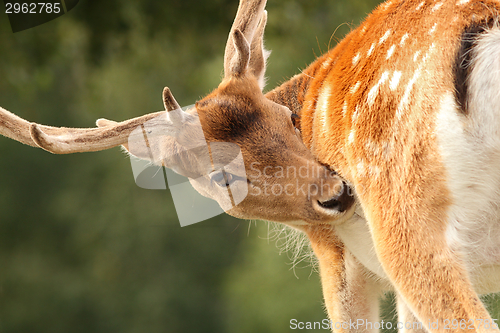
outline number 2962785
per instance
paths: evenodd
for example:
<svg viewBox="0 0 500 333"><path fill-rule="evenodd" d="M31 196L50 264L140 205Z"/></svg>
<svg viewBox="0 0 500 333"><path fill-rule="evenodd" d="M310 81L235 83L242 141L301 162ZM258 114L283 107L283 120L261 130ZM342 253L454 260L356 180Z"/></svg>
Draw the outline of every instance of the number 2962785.
<svg viewBox="0 0 500 333"><path fill-rule="evenodd" d="M61 3L6 3L6 14L17 14L21 13L26 14L43 14L41 13L50 14L57 14L61 12Z"/></svg>

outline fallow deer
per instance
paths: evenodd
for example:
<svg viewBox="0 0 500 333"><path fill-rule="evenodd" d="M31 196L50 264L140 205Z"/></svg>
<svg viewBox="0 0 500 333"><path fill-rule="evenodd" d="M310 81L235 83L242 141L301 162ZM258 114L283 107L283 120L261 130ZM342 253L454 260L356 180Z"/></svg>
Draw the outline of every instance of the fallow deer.
<svg viewBox="0 0 500 333"><path fill-rule="evenodd" d="M293 78L263 95L265 65L268 52L263 49L263 35L267 17L264 0L241 0L225 51L223 80L219 87L189 110L183 113L168 88L164 90L165 113L156 113L117 123L102 119L97 121L98 129L55 128L28 122L3 109L0 114L0 134L29 145L58 154L104 150L121 144L133 154L191 177L196 190L227 207L227 200L217 188L228 189L231 193L245 188L249 194L240 202L227 208L228 213L240 218L263 219L285 223L306 233L318 258L326 306L334 331L375 331L377 325L342 325L346 323L378 323L378 298L383 290L395 290L401 332L499 331L477 295L500 291L500 38L500 2L492 0L391 0L381 5L356 29L351 32L335 47ZM211 149L200 155L181 148L205 140L210 144L221 142L237 144L241 150L246 171L252 167L262 171L252 177L218 166L216 159L224 159L224 151L216 158ZM282 194L270 197L262 194L265 167L303 167L312 172L298 180L291 176L275 177L272 181L284 187L316 186L316 193ZM169 132L170 137L161 136L134 150L131 146L142 136L152 134L143 128L148 121L154 130ZM202 136L194 128L199 122L203 126ZM142 129L137 137L130 136L137 127ZM354 189L355 196L348 195L348 188ZM410 325L420 321L423 326Z"/></svg>

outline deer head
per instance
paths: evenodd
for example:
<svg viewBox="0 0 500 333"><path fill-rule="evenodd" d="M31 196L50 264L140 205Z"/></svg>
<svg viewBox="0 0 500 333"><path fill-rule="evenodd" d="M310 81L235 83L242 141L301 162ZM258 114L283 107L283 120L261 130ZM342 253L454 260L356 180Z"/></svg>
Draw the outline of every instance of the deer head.
<svg viewBox="0 0 500 333"><path fill-rule="evenodd" d="M159 112L120 122L101 119L97 121L98 128L85 129L56 128L28 122L0 108L0 134L32 146L39 147L56 154L97 151L121 145L135 156L169 168L189 178L195 189L203 195L216 200L227 213L240 218L263 219L294 224L331 222L344 220L352 214L354 198L348 192L348 186L336 173L318 162L301 140L300 133L294 126L294 115L289 109L266 98L263 93L266 60L268 53L263 46L263 36L266 23L265 0L241 1L226 45L224 61L224 78L219 87L188 110L182 111L168 88L164 88L163 97L166 112ZM243 158L235 163L235 155Z"/></svg>

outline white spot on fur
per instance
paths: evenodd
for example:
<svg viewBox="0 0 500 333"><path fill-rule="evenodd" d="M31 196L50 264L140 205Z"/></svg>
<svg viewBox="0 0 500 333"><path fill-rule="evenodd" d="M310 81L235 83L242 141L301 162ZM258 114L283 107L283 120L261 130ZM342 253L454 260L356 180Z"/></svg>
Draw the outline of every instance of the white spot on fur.
<svg viewBox="0 0 500 333"><path fill-rule="evenodd" d="M436 44L432 43L424 57L423 56L421 66L426 62L429 56L432 52L435 47L435 45Z"/></svg>
<svg viewBox="0 0 500 333"><path fill-rule="evenodd" d="M417 11L421 9L425 4L425 1L423 1L414 9Z"/></svg>
<svg viewBox="0 0 500 333"><path fill-rule="evenodd" d="M414 74L408 83L403 96L400 102L396 111L396 117L397 121L401 120L404 110L408 106L413 87L418 78L420 77L421 71L428 58L433 51L435 47L435 43L432 43L424 57L422 59L419 65ZM417 54L415 54L414 59L415 60Z"/></svg>
<svg viewBox="0 0 500 333"><path fill-rule="evenodd" d="M397 87L400 81L400 80L402 73L401 71L395 71L390 81L390 85L389 86L392 91L394 91Z"/></svg>
<svg viewBox="0 0 500 333"><path fill-rule="evenodd" d="M438 10L442 7L443 3L444 2L439 2L433 6L431 11L434 12Z"/></svg>
<svg viewBox="0 0 500 333"><path fill-rule="evenodd" d="M342 111L343 117L345 117L348 109L348 105L347 101L344 101L343 108L342 106Z"/></svg>
<svg viewBox="0 0 500 333"><path fill-rule="evenodd" d="M410 96L413 89L413 87L415 83L420 76L421 68L420 70L420 66L415 72L411 79L410 80L407 85L403 96L400 102L396 111L396 118L397 120L401 120L403 113L405 109L408 105L410 100Z"/></svg>
<svg viewBox="0 0 500 333"><path fill-rule="evenodd" d="M348 139L348 143L351 144L355 141L355 132L356 132L354 128L352 128L349 134Z"/></svg>
<svg viewBox="0 0 500 333"><path fill-rule="evenodd" d="M429 34L431 35L435 32L437 25L437 24L436 22L430 30L429 29Z"/></svg>
<svg viewBox="0 0 500 333"><path fill-rule="evenodd" d="M388 1L384 3L380 6L381 10L387 10L390 5L392 5L392 1Z"/></svg>
<svg viewBox="0 0 500 333"><path fill-rule="evenodd" d="M404 45L406 41L409 37L409 34L407 33L405 33L401 39L400 44L401 47L404 46Z"/></svg>
<svg viewBox="0 0 500 333"><path fill-rule="evenodd" d="M354 58L353 56L352 62L353 66L357 64L360 59L361 55L359 51L355 56Z"/></svg>
<svg viewBox="0 0 500 333"><path fill-rule="evenodd" d="M413 60L415 62L417 61L421 51L419 50L417 51L416 51L414 55Z"/></svg>
<svg viewBox="0 0 500 333"><path fill-rule="evenodd" d="M367 101L370 106L372 106L379 92L379 89L382 84L387 80L389 76L389 72L388 71L384 71L386 72L383 72L381 77L377 83L371 88L368 94Z"/></svg>
<svg viewBox="0 0 500 333"><path fill-rule="evenodd" d="M470 0L459 0L457 3L457 5L462 5L466 4L470 2Z"/></svg>
<svg viewBox="0 0 500 333"><path fill-rule="evenodd" d="M395 45L392 45L389 50L388 50L386 59L389 59L394 53L395 49Z"/></svg>
<svg viewBox="0 0 500 333"><path fill-rule="evenodd" d="M325 61L322 65L323 70L324 69L328 69L331 65L333 60L333 58L329 58L329 59Z"/></svg>
<svg viewBox="0 0 500 333"><path fill-rule="evenodd" d="M379 39L379 45L383 43L387 40L391 33L391 32L390 28L389 30L387 30L383 36Z"/></svg>
<svg viewBox="0 0 500 333"><path fill-rule="evenodd" d="M329 102L331 95L331 86L329 85L325 85L321 91L319 96L316 110L316 114L319 114L319 120L321 125L322 125L324 133L328 132L329 128L328 116L329 106Z"/></svg>
<svg viewBox="0 0 500 333"><path fill-rule="evenodd" d="M356 259L360 261L364 266L376 276L381 278L384 280L388 280L387 276L378 259L375 250L371 233L363 211L360 204L356 209L356 214L346 223L336 225L335 229L343 243L350 250L346 253L352 252ZM379 320L377 316L373 321Z"/></svg>
<svg viewBox="0 0 500 333"><path fill-rule="evenodd" d="M373 52L375 48L375 43L372 43L370 49L368 50L367 57L369 57Z"/></svg>
<svg viewBox="0 0 500 333"><path fill-rule="evenodd" d="M355 110L352 115L352 123L356 122L359 114L359 110L360 108L358 104L355 108Z"/></svg>
<svg viewBox="0 0 500 333"><path fill-rule="evenodd" d="M359 89L361 82L362 81L357 81L355 85L350 88L350 93L352 94L357 93L355 92Z"/></svg>
<svg viewBox="0 0 500 333"><path fill-rule="evenodd" d="M361 159L356 166L357 170L358 176L363 176L365 174L365 170L366 171L364 162Z"/></svg>

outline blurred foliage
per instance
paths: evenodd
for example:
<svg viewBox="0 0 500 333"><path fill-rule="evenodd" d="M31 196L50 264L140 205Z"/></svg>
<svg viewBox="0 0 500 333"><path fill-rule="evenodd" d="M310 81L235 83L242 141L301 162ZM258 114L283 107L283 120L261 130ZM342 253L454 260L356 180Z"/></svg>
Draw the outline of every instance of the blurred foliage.
<svg viewBox="0 0 500 333"><path fill-rule="evenodd" d="M99 153L55 156L0 137L0 332L241 332L289 332L289 320L313 321L325 318L318 276L310 267L291 269L292 259L279 255L274 242L268 240L267 223L258 223L248 231L248 223L225 216L184 228L179 227L169 191L145 191L135 186L127 157L117 149ZM224 44L237 7L236 0L133 1L129 0L81 1L77 7L62 17L38 27L15 34L11 32L6 14L0 12L0 105L31 121L61 126L91 127L98 117L120 120L162 109L161 91L167 84L182 105L190 104L216 87L221 79ZM339 40L377 4L376 0L329 1L321 0L295 1L270 0L268 4L269 20L266 36L267 47L272 50L268 71L268 87L272 87L292 76ZM499 302L493 298L487 301L493 306Z"/></svg>

